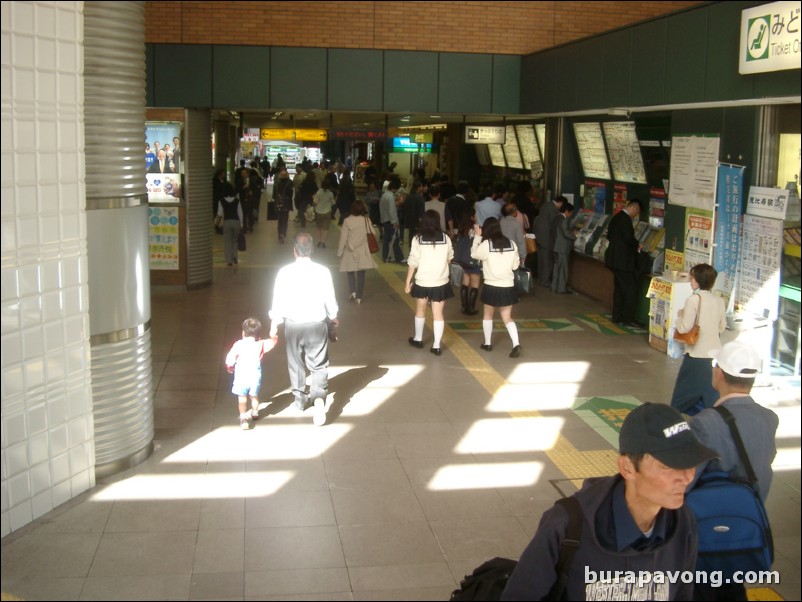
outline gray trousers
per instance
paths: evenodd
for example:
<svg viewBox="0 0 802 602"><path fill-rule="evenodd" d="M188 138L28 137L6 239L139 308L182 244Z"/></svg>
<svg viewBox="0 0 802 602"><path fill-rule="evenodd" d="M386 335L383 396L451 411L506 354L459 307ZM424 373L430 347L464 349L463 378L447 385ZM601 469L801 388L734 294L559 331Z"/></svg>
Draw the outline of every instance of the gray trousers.
<svg viewBox="0 0 802 602"><path fill-rule="evenodd" d="M313 400L320 397L325 399L328 387L328 329L325 322L300 323L285 321L284 325L286 344L288 370L291 387L295 399L305 405L308 399ZM312 377L308 398L305 393L307 369Z"/></svg>
<svg viewBox="0 0 802 602"><path fill-rule="evenodd" d="M554 264L552 277L551 290L557 293L565 293L567 290L569 261L570 253L554 253Z"/></svg>

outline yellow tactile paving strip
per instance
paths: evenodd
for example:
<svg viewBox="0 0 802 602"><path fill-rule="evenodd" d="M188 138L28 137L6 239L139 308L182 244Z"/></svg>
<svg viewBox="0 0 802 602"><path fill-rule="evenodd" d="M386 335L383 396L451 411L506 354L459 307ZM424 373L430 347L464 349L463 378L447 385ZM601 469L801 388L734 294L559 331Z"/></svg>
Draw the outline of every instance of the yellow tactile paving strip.
<svg viewBox="0 0 802 602"><path fill-rule="evenodd" d="M611 475L617 472L616 460L617 454L614 450L584 451L577 450L564 436L559 435L553 448L546 452L547 458L569 479L580 479L590 477ZM506 384L506 380L472 347L453 329L446 323L443 340L444 344L448 349L483 387L491 395L495 395L501 387ZM407 266L377 262L379 273L389 285L414 312L415 308L415 300L404 292L404 284ZM507 412L513 418L530 418L543 416L538 411L519 412ZM431 330L431 316L427 314L427 324Z"/></svg>

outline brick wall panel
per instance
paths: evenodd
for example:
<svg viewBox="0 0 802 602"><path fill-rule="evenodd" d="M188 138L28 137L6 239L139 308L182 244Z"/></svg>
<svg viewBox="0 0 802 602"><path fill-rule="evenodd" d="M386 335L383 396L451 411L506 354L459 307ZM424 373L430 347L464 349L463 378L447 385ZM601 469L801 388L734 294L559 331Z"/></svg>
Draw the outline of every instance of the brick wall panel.
<svg viewBox="0 0 802 602"><path fill-rule="evenodd" d="M432 2L311 2L227 1L213 2L146 1L146 39L147 43L222 44L375 49L423 49L431 51L524 55L699 4L699 1L631 2L464 2L454 1Z"/></svg>

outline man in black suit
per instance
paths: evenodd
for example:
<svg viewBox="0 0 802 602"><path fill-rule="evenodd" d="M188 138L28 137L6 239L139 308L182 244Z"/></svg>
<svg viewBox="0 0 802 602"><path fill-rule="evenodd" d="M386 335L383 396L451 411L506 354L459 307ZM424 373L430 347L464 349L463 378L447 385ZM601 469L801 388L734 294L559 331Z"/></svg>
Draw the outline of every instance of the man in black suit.
<svg viewBox="0 0 802 602"><path fill-rule="evenodd" d="M607 233L609 244L605 254L605 264L614 272L614 290L612 310L612 319L614 323L636 326L635 315L638 284L638 276L637 257L641 247L634 233L633 219L640 214L642 207L641 202L636 199L629 202L626 207L614 216L610 222Z"/></svg>
<svg viewBox="0 0 802 602"><path fill-rule="evenodd" d="M173 161L167 157L164 150L160 149L157 155L157 159L152 163L148 169L148 173L175 173L175 166Z"/></svg>

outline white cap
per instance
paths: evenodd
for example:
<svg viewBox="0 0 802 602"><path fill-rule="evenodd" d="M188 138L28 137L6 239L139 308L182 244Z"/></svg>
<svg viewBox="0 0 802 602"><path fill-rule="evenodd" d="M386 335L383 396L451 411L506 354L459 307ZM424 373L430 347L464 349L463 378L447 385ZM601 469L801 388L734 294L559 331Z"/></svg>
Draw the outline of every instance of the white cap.
<svg viewBox="0 0 802 602"><path fill-rule="evenodd" d="M747 378L754 378L760 371L762 362L758 353L752 346L742 342L734 341L724 345L721 349L714 353L713 365L720 367L722 371L734 377Z"/></svg>

